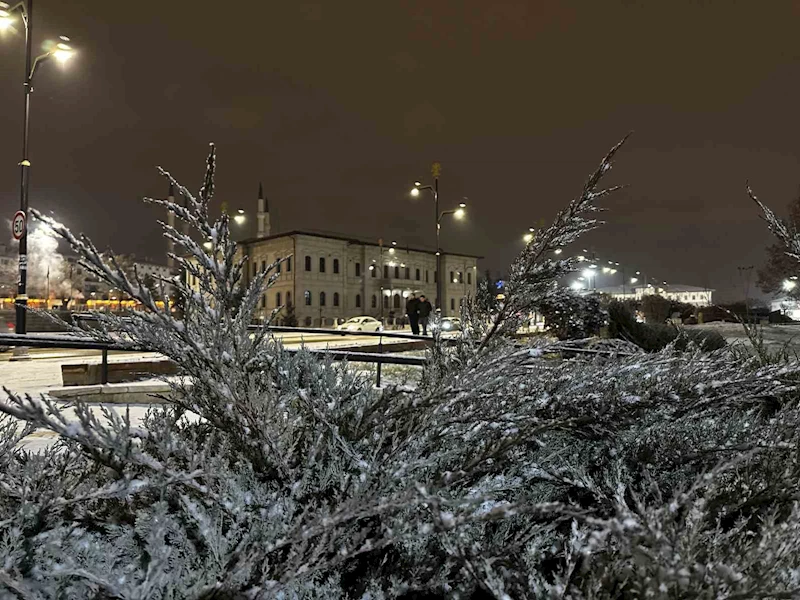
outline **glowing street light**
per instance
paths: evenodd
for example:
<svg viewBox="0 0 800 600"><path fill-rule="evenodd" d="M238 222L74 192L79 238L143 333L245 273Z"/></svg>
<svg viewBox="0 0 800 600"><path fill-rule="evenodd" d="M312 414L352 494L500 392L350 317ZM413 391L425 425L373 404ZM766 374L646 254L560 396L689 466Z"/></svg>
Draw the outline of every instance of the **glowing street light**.
<svg viewBox="0 0 800 600"><path fill-rule="evenodd" d="M583 289L583 286L581 282L577 281L576 281L571 284L570 288L577 291Z"/></svg>
<svg viewBox="0 0 800 600"><path fill-rule="evenodd" d="M459 208L455 210L453 214L456 219L463 219L466 213L465 209L467 204L463 203L463 202L459 204Z"/></svg>
<svg viewBox="0 0 800 600"><path fill-rule="evenodd" d="M71 40L66 36L60 36L60 42L56 44L55 49L51 51L54 58L62 63L66 62L73 56L75 52L71 45L67 42Z"/></svg>
<svg viewBox="0 0 800 600"><path fill-rule="evenodd" d="M560 248L558 248L554 250L554 254L558 255L562 253L562 249Z"/></svg>
<svg viewBox="0 0 800 600"><path fill-rule="evenodd" d="M630 280L630 283L633 284L637 283L639 281L638 278L634 277L633 276Z"/></svg>
<svg viewBox="0 0 800 600"><path fill-rule="evenodd" d="M0 3L0 31L7 29L13 24L13 19L11 13L8 9L8 5L4 3Z"/></svg>
<svg viewBox="0 0 800 600"><path fill-rule="evenodd" d="M787 279L783 281L782 286L785 291L791 291L797 286L797 282L793 280L789 279Z"/></svg>

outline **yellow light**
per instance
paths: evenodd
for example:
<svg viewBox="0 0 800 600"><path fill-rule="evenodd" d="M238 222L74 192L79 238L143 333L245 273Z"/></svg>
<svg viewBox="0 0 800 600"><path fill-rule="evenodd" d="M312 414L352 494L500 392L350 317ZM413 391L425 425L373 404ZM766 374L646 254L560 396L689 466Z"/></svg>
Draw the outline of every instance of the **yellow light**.
<svg viewBox="0 0 800 600"><path fill-rule="evenodd" d="M209 241L207 241L203 243L203 247L207 250L211 250L213 246L213 244Z"/></svg>
<svg viewBox="0 0 800 600"><path fill-rule="evenodd" d="M419 189L415 187L410 192L411 196L415 197L419 196Z"/></svg>
<svg viewBox="0 0 800 600"><path fill-rule="evenodd" d="M465 210L463 208L459 208L454 212L454 216L456 219L460 219L464 218L465 214Z"/></svg>
<svg viewBox="0 0 800 600"><path fill-rule="evenodd" d="M65 36L60 36L60 42L56 45L56 49L53 51L53 55L58 61L63 63L70 59L74 53L74 49L66 42L69 42L69 38Z"/></svg>
<svg viewBox="0 0 800 600"><path fill-rule="evenodd" d="M554 254L558 255L562 253L562 249L560 248L558 248L554 250Z"/></svg>
<svg viewBox="0 0 800 600"><path fill-rule="evenodd" d="M10 27L13 23L13 19L9 11L0 8L0 30L4 30Z"/></svg>
<svg viewBox="0 0 800 600"><path fill-rule="evenodd" d="M389 251L390 254L394 254L395 252L395 248L390 248Z"/></svg>
<svg viewBox="0 0 800 600"><path fill-rule="evenodd" d="M237 225L241 225L245 223L246 219L245 211L241 209L239 209L234 217L234 221Z"/></svg>
<svg viewBox="0 0 800 600"><path fill-rule="evenodd" d="M532 233L528 233L523 236L523 239L525 243L529 243L533 241L534 237Z"/></svg>

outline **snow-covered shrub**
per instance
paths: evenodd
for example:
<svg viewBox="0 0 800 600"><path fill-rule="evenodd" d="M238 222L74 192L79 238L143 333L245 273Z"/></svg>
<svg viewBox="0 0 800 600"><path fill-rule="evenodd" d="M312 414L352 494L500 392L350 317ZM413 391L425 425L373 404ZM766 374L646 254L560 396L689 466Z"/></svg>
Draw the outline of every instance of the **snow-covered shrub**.
<svg viewBox="0 0 800 600"><path fill-rule="evenodd" d="M140 301L149 311L125 319L103 314L102 328L85 334L163 353L177 363L184 377L173 389L174 403L151 410L142 427L133 427L126 415L106 409L100 417L80 401L72 418L51 400L9 396L0 429L0 596L23 598L395 598L399 597L594 598L716 598L791 597L800 586L800 414L797 408L798 364L789 360L765 364L752 356L673 350L651 354L592 349L569 360L549 359L561 353L563 344L520 346L507 336L527 310L561 293L555 281L573 266L549 255L593 226L595 187L609 165L610 155L574 202L529 246L514 266L503 303L486 314L468 305L467 328L454 347L436 344L419 386L377 389L353 367L285 351L264 328L247 331L271 270L242 290L242 270L225 218L208 223L215 159L212 149L205 180L197 197L176 184L188 207L162 203L194 228L195 239L163 226L183 251L177 260L200 281L201 293L177 283L185 307L183 321L160 309L143 283L104 263L90 242L47 220L100 276ZM20 451L15 444L34 427L47 427L62 436L57 446L38 455Z"/></svg>

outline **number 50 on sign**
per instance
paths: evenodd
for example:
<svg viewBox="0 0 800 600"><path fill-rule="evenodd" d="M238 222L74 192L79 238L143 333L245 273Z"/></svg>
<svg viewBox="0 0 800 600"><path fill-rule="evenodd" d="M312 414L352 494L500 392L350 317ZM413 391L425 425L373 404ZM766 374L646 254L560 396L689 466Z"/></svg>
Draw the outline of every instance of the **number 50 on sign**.
<svg viewBox="0 0 800 600"><path fill-rule="evenodd" d="M21 211L17 211L14 216L12 223L12 230L13 236L15 240L20 240L24 233L26 225L26 217L25 213Z"/></svg>

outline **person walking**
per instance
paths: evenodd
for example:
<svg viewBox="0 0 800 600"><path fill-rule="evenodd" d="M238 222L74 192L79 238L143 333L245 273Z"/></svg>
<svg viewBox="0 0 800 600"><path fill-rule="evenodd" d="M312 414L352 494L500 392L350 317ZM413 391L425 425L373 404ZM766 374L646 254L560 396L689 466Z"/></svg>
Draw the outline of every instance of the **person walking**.
<svg viewBox="0 0 800 600"><path fill-rule="evenodd" d="M432 304L426 299L425 295L420 295L417 308L419 326L421 326L423 336L428 336L427 329L430 314L432 311Z"/></svg>
<svg viewBox="0 0 800 600"><path fill-rule="evenodd" d="M408 318L412 333L415 335L419 335L419 317L418 310L420 301L416 297L414 293L411 293L406 303L406 314Z"/></svg>

